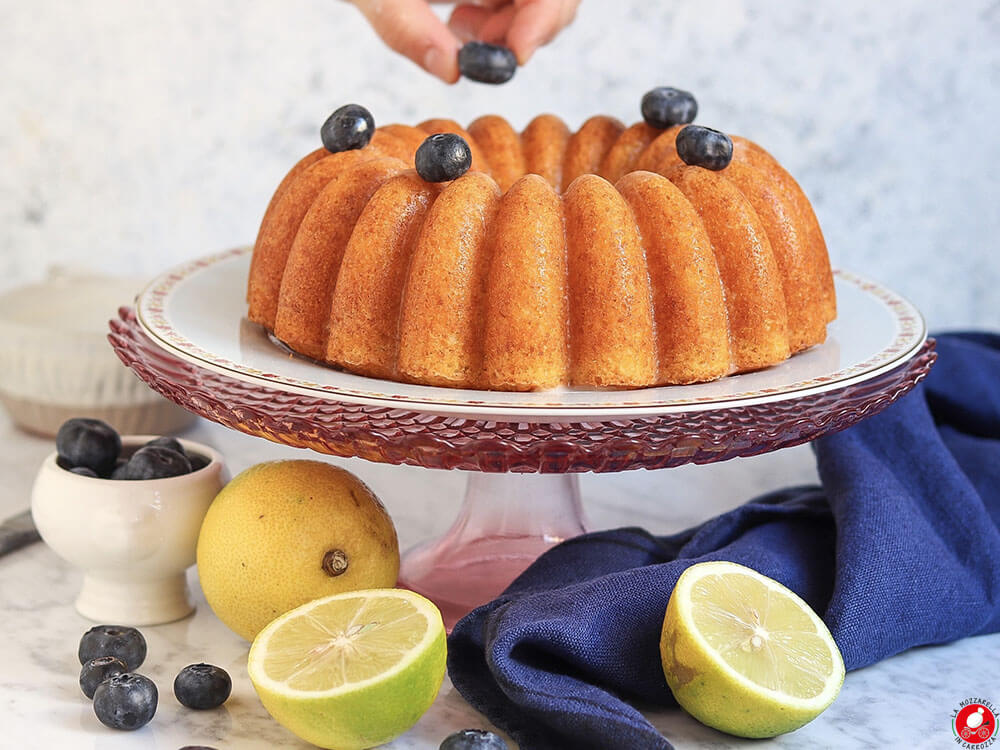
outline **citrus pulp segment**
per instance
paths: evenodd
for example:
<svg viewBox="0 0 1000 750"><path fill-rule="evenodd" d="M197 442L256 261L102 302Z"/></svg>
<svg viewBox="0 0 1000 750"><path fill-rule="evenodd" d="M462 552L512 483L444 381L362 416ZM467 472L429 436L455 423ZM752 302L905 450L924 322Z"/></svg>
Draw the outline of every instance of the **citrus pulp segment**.
<svg viewBox="0 0 1000 750"><path fill-rule="evenodd" d="M694 565L679 578L666 609L660 647L665 677L679 704L701 722L737 736L764 737L791 731L813 719L837 697L845 675L841 654L824 623L801 598L780 584L748 568L729 562L711 562Z"/></svg>
<svg viewBox="0 0 1000 750"><path fill-rule="evenodd" d="M431 705L444 678L446 651L444 626L436 606L413 592L395 589L377 589L336 595L313 601L279 617L259 633L250 651L248 673L264 706L277 721L306 741L333 750L358 750L384 743L408 730Z"/></svg>

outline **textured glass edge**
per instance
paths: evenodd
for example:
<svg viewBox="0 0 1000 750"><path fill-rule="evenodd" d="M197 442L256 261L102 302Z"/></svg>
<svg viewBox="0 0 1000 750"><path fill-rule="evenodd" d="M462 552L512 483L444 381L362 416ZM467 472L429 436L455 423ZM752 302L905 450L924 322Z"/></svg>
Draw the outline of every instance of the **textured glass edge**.
<svg viewBox="0 0 1000 750"><path fill-rule="evenodd" d="M253 385L177 358L150 340L141 327L132 308L121 308L119 320L111 320L109 339L119 358L153 389L188 410L233 429L283 444L338 456L431 468L505 472L614 472L640 468L655 469L755 455L795 445L844 429L885 409L925 377L936 358L933 339L928 339L918 354L889 372L842 388L783 401L678 414L603 421L581 421L561 423L489 421L425 413L391 407L354 404Z"/></svg>
<svg viewBox="0 0 1000 750"><path fill-rule="evenodd" d="M261 370L224 358L197 345L175 329L166 311L167 300L177 286L199 271L225 260L250 253L253 248L241 247L192 260L154 279L137 297L137 318L147 334L193 364L209 366L224 374L265 386L286 386L298 389L305 395L332 396L386 404L395 402L412 408L441 409L467 408L488 410L497 413L508 410L528 420L542 411L556 412L671 410L677 407L702 408L719 400L713 397L607 402L598 401L582 404L510 400L498 402L453 398L446 395L450 389L438 388L441 393L428 398L324 384ZM725 401L734 403L754 399L776 400L812 388L827 388L863 377L869 372L892 368L898 360L921 346L926 334L926 326L920 313L909 301L883 286L850 271L835 269L834 274L876 298L893 312L898 329L893 341L873 357L825 375L789 384L785 387L751 390L726 396Z"/></svg>

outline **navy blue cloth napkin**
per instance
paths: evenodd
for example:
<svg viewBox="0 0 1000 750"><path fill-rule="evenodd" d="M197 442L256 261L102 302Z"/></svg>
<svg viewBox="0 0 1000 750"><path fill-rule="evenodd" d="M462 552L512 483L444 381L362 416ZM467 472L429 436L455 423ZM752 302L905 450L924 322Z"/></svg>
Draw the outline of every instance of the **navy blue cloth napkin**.
<svg viewBox="0 0 1000 750"><path fill-rule="evenodd" d="M795 590L823 617L841 649L848 670L862 667L917 645L938 643L1000 630L1000 335L970 333L939 336L939 359L924 384L879 415L814 444L822 487L798 487L768 494L693 529L662 538L633 527L590 534L567 541L542 556L497 599L460 620L449 640L448 672L459 693L529 750L564 748L668 748L672 747L631 704L675 706L661 671L658 644L664 610L676 580L687 566L705 560L728 560L747 565Z"/></svg>

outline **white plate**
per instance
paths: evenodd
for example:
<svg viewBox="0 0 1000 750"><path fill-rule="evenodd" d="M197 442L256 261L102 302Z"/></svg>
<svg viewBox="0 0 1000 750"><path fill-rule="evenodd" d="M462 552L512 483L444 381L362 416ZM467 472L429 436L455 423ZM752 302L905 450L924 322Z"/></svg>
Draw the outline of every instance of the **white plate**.
<svg viewBox="0 0 1000 750"><path fill-rule="evenodd" d="M895 368L914 355L927 337L924 319L912 304L887 288L845 271L835 271L839 318L829 326L827 342L763 371L727 377L711 383L620 391L569 389L529 393L462 390L378 380L339 371L288 353L273 342L262 327L246 320L245 292L251 249L241 248L193 261L167 272L152 281L136 298L139 323L160 347L192 363L235 378L279 390L344 402L380 405L430 413L514 421L536 417L582 420L651 416L782 400L845 387Z"/></svg>

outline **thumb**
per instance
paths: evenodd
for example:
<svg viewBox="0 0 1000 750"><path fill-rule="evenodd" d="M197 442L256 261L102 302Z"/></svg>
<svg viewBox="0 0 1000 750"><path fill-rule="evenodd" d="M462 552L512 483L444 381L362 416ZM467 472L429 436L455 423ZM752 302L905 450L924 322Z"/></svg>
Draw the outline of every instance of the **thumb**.
<svg viewBox="0 0 1000 750"><path fill-rule="evenodd" d="M437 17L424 0L354 0L354 3L366 18L376 32L390 48L405 56L432 74L449 83L457 81L459 76L457 57L460 42L444 23Z"/></svg>

